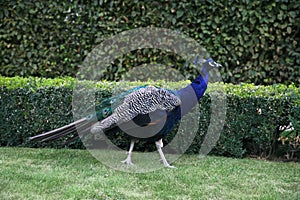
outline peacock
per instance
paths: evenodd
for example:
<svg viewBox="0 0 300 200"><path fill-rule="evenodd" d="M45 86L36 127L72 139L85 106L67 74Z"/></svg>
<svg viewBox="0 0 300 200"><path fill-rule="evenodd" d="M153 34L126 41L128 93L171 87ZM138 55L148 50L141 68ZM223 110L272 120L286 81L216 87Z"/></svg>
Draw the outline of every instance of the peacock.
<svg viewBox="0 0 300 200"><path fill-rule="evenodd" d="M68 142L78 138L78 134L73 134L79 129L95 136L100 136L103 134L110 134L122 131L128 134L131 139L130 145L126 159L122 162L128 165L133 165L132 159L132 154L136 140L141 139L155 143L158 152L162 162L165 167L173 168L166 159L162 150L163 146L163 139L175 126L182 118L186 114L190 112L204 94L207 88L209 77L209 70L222 66L209 57L207 60L201 59L197 56L193 64L201 66L200 73L190 84L183 88L178 90L171 90L149 85L136 87L113 97L107 98L95 106L95 112L85 117L67 125L48 132L37 135L29 138L29 141L38 141L45 142L58 139L70 135L74 135ZM121 102L115 109L111 106L113 102ZM140 127L147 127L141 130Z"/></svg>

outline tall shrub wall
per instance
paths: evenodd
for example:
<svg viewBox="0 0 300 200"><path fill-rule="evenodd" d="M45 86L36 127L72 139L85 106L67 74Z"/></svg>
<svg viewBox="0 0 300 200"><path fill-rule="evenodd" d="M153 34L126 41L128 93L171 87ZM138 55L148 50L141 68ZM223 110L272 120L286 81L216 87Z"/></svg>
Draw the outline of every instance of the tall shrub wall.
<svg viewBox="0 0 300 200"><path fill-rule="evenodd" d="M293 85L288 86L280 85L258 87L250 84L246 84L237 86L228 84L224 86L226 94L226 120L219 139L212 152L212 154L238 157L242 157L246 155L269 156L278 150L279 138L282 131L279 127L286 125L292 122L298 137L300 132L299 128L300 124L299 119L300 92L298 88ZM66 139L66 138L56 142L42 143L27 142L29 137L63 126L73 121L72 108L73 87L75 83L75 79L44 79L30 78L26 79L16 78L0 78L0 146L55 147L59 149ZM211 84L205 96L200 100L199 107L200 114L198 131L187 153L198 153L201 147L203 141L206 136L208 127L210 123L211 109L211 95L217 85ZM97 90L96 101L101 101L101 99L108 97L117 83L102 82L97 84ZM112 142L122 148L127 149L129 144L128 140L124 138L122 134L118 134L117 137L112 137ZM173 89L182 87L187 82L171 83L160 83L153 84ZM125 90L135 85L143 85L146 83L129 83L124 82L123 85L117 84ZM66 147L73 148L85 148L79 139ZM169 143L177 132L175 128L164 141ZM145 144L139 143L136 148L143 151L145 150ZM155 147L155 145L147 145L150 149ZM181 140L186 142L186 137ZM198 116L191 116L192 119Z"/></svg>
<svg viewBox="0 0 300 200"><path fill-rule="evenodd" d="M298 0L287 1L283 0L250 1L246 0L238 1L234 0L220 1L203 0L187 1L163 0L165 1L99 0L84 1L80 0L68 1L55 0L51 1L17 0L1 0L0 5L0 74L6 76L41 76L45 77L66 76L75 76L79 66L90 51L107 38L120 32L139 27L153 26L166 28L181 32L194 39L207 49L214 59L223 64L222 74L224 81L232 83L247 82L258 84L287 83L293 82L299 85L300 67L299 41L300 15L300 5ZM188 79L196 72L191 69L184 67L185 62L179 59L176 55L165 52L147 50L145 51L135 51L121 58L121 64L109 66L104 80L118 80L122 74L132 67L143 63L156 62L168 65L173 63Z"/></svg>

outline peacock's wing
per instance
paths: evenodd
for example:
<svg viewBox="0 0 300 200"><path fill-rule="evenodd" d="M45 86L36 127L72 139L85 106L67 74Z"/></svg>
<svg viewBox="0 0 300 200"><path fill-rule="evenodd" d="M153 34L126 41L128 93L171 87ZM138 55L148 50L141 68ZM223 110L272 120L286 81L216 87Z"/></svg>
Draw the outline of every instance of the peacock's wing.
<svg viewBox="0 0 300 200"><path fill-rule="evenodd" d="M97 133L109 131L109 130L121 125L127 129L125 130L137 128L131 122L133 121L136 125L140 126L144 126L150 124L157 124L161 119L166 117L166 113L171 111L177 107L181 104L180 98L176 96L174 92L161 88L151 86L147 86L134 91L126 95L122 104L114 109L111 114L111 115L99 122L94 125L91 130L92 133Z"/></svg>
<svg viewBox="0 0 300 200"><path fill-rule="evenodd" d="M87 118L91 120L95 118L95 116L97 120L100 121L106 118L111 115L116 108L117 106L121 105L124 101L125 98L132 93L133 93L143 88L144 88L148 87L145 85L143 86L141 86L135 87L129 90L116 95L114 95L108 98L106 98L99 103L95 105L95 112L87 117Z"/></svg>

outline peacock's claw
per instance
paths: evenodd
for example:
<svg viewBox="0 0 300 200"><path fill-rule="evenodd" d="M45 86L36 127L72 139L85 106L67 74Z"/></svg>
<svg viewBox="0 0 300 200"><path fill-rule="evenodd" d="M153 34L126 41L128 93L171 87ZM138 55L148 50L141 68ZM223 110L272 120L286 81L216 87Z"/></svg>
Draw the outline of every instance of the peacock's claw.
<svg viewBox="0 0 300 200"><path fill-rule="evenodd" d="M129 166L134 165L131 160L131 158L126 158L125 160L121 161L123 163Z"/></svg>
<svg viewBox="0 0 300 200"><path fill-rule="evenodd" d="M176 167L168 164L169 165L164 165L165 167L173 169L176 169Z"/></svg>
<svg viewBox="0 0 300 200"><path fill-rule="evenodd" d="M170 165L170 164L166 162L165 164L163 160L163 159L158 160L165 166L163 167L175 169L176 167L172 165Z"/></svg>

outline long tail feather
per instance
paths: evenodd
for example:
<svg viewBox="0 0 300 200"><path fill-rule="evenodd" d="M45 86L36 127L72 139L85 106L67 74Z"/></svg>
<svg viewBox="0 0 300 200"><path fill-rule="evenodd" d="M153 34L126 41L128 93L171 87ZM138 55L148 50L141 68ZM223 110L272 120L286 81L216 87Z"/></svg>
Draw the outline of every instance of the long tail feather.
<svg viewBox="0 0 300 200"><path fill-rule="evenodd" d="M45 133L40 134L29 138L29 141L43 140L47 140L46 139L56 135L59 134L64 134L66 132L70 132L68 131L73 130L73 132L76 128L76 126L79 126L86 122L86 118L83 118L74 122L59 128L49 131Z"/></svg>
<svg viewBox="0 0 300 200"><path fill-rule="evenodd" d="M64 146L72 142L77 139L81 138L81 139L86 136L92 133L89 131L91 130L91 126L88 126L88 124L85 128L77 129L77 130L80 134L80 135L78 134L74 135L66 141L64 142L63 146Z"/></svg>
<svg viewBox="0 0 300 200"><path fill-rule="evenodd" d="M73 127L68 128L64 130L59 133L56 133L56 134L42 139L41 142L45 142L58 139L68 135L75 132L79 132L81 136L82 135L83 135L90 131L90 129L91 125L95 122L84 122L78 125L74 125Z"/></svg>
<svg viewBox="0 0 300 200"><path fill-rule="evenodd" d="M79 129L75 127L73 128L75 129L71 129L57 135L51 136L40 141L42 142L46 142L56 140L63 137L70 135L72 133L77 133L73 136L77 136L79 137L78 133L79 133L81 137L86 135L90 133L90 129L89 124L88 124L84 126Z"/></svg>
<svg viewBox="0 0 300 200"><path fill-rule="evenodd" d="M41 142L44 142L58 139L68 135L75 132L76 131L76 127L74 126L72 127L71 127L67 129L62 132L52 135L41 140Z"/></svg>

